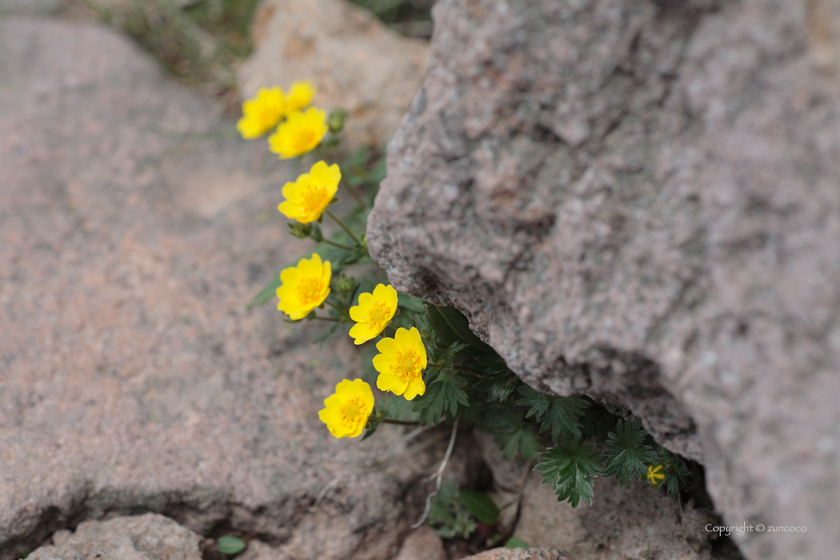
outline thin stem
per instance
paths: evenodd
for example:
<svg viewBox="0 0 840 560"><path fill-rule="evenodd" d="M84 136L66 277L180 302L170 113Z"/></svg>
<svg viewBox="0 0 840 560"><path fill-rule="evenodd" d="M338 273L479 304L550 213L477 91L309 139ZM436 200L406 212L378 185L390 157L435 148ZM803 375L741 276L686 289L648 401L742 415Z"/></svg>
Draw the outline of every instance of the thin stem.
<svg viewBox="0 0 840 560"><path fill-rule="evenodd" d="M379 421L382 423L398 425L411 426L420 426L425 424L417 421L407 421L395 419L388 418L384 418Z"/></svg>
<svg viewBox="0 0 840 560"><path fill-rule="evenodd" d="M352 189L350 186L343 182L341 183L345 189L353 198L362 210L365 210L367 207L365 203L361 199Z"/></svg>
<svg viewBox="0 0 840 560"><path fill-rule="evenodd" d="M425 508L421 517L411 528L415 529L421 526L428 515L433 497L439 493L441 485L442 476L452 452L456 437L459 418L456 418L453 425L449 443L442 462L436 473L431 476L428 480L435 479L435 490L427 496Z"/></svg>
<svg viewBox="0 0 840 560"><path fill-rule="evenodd" d="M325 209L325 213L333 219L350 237L354 240L357 245L361 245L361 243L357 237L335 216L328 210Z"/></svg>
<svg viewBox="0 0 840 560"><path fill-rule="evenodd" d="M311 316L310 318L314 320L328 321L331 322L342 322L341 320L337 318L333 318L316 316Z"/></svg>
<svg viewBox="0 0 840 560"><path fill-rule="evenodd" d="M451 369L467 373L471 373L477 375L483 375L482 372L477 371L470 368L465 368L467 367L453 365Z"/></svg>
<svg viewBox="0 0 840 560"><path fill-rule="evenodd" d="M330 245L349 251L354 251L354 248L353 248L349 246L337 243L329 240L325 238L322 238L321 241Z"/></svg>

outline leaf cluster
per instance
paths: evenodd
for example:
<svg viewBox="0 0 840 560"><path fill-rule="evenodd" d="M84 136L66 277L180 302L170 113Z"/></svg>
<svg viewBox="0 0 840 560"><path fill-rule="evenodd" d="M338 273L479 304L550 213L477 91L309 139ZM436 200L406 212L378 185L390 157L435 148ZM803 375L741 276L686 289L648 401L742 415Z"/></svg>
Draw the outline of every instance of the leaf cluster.
<svg viewBox="0 0 840 560"><path fill-rule="evenodd" d="M452 538L457 536L467 539L477 527L477 523L468 509L460 499L458 488L454 478L450 476L442 483L439 491L432 500L425 523L435 528L435 533L442 538Z"/></svg>

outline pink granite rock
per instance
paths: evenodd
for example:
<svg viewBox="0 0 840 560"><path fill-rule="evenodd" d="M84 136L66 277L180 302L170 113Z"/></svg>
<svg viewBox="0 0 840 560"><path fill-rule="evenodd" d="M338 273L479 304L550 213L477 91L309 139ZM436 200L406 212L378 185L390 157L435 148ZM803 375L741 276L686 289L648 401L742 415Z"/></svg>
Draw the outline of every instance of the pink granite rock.
<svg viewBox="0 0 840 560"><path fill-rule="evenodd" d="M398 289L463 310L475 330L534 388L560 395L583 393L634 412L659 442L706 465L709 490L728 525L807 528L807 532L749 531L735 538L749 558L833 558L840 547L840 486L837 475L840 458L840 177L840 9L827 0L741 1L586 0L579 2L484 0L443 0L435 6L436 28L427 78L389 148L389 169L367 229L371 251Z"/></svg>
<svg viewBox="0 0 840 560"><path fill-rule="evenodd" d="M32 560L94 560L98 559L119 560L202 560L199 548L200 537L188 529L161 515L149 513L141 516L131 517L121 517L102 522L96 521L89 521L81 523L73 534L63 535L54 545L40 548L27 557Z"/></svg>
<svg viewBox="0 0 840 560"><path fill-rule="evenodd" d="M256 536L293 558L386 558L392 556L423 507L425 487L420 481L436 468L446 444L443 440L423 451L411 451L420 440L402 441L402 430L386 426L367 442L332 438L316 414L341 378L359 376L360 357L350 338L340 334L323 349L311 344L321 325L288 325L272 303L249 312L244 306L274 274L295 261L310 246L285 234L286 220L276 211L282 183L298 173L295 164L279 163L262 142L240 141L217 105L173 84L127 39L101 27L50 21L0 18L0 384L0 559L12 559L44 542L54 531L112 515L161 512L201 535L219 523ZM453 465L468 473L461 450Z"/></svg>

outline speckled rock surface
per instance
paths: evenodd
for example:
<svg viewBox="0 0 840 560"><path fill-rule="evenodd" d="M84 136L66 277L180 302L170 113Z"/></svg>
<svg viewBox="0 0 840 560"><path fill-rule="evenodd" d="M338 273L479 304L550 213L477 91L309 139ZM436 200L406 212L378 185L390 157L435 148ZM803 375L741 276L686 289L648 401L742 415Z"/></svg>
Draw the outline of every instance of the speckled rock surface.
<svg viewBox="0 0 840 560"><path fill-rule="evenodd" d="M162 515L149 513L141 516L131 517L120 517L103 522L89 521L81 523L73 534L63 534L54 545L42 547L27 557L33 560L93 560L97 559L120 560L202 560L199 548L200 536Z"/></svg>
<svg viewBox="0 0 840 560"><path fill-rule="evenodd" d="M286 222L276 210L282 184L299 170L267 153L264 141L247 143L230 134L235 122L221 119L219 106L171 83L129 40L97 26L25 19L0 19L0 396L0 559L11 559L38 546L59 529L75 527L81 521L128 513L161 512L203 536L215 522L255 536L296 559L392 558L422 508L425 492L420 481L436 468L447 442L442 440L423 451L412 451L424 438L401 443L402 430L386 426L368 441L333 439L316 415L340 378L357 376L360 357L349 336L337 337L323 350L311 344L321 325L287 325L273 304L247 312L244 305L282 268L297 260L310 246L285 234Z"/></svg>
<svg viewBox="0 0 840 560"><path fill-rule="evenodd" d="M570 560L565 554L557 550L551 549L530 548L528 549L516 549L496 548L468 557L463 560Z"/></svg>
<svg viewBox="0 0 840 560"><path fill-rule="evenodd" d="M310 0L306 2L287 2L283 0L265 0L258 9L252 28L256 50L238 71L240 88L245 96L252 96L259 87L277 85L287 87L295 80L309 80L319 89L313 103L325 109L343 108L349 115L342 137L352 148L362 145L381 146L391 138L424 76L429 47L427 41L403 37L388 29L373 15L345 0Z"/></svg>
<svg viewBox="0 0 840 560"><path fill-rule="evenodd" d="M736 539L749 558L833 558L840 547L840 484L836 475L840 452L840 213L840 65L840 12L834 2L796 0L727 2L705 1L586 0L572 3L489 0L443 0L435 6L436 26L427 78L389 148L389 170L367 229L371 251L399 290L464 310L475 330L533 387L557 394L585 393L636 413L659 442L706 465L709 491L729 525L807 527L807 533L749 532Z"/></svg>

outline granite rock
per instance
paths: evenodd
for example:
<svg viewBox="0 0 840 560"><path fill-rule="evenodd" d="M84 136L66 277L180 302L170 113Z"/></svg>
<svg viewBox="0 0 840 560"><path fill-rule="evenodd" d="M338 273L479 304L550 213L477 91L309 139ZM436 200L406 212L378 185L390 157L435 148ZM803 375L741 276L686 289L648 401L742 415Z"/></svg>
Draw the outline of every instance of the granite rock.
<svg viewBox="0 0 840 560"><path fill-rule="evenodd" d="M259 87L279 85L285 88L298 80L309 80L319 89L313 103L328 110L340 108L348 112L348 117L342 138L353 148L363 145L381 146L391 138L423 78L428 54L428 41L403 37L388 29L370 13L344 0L311 0L307 2L288 2L281 0L266 0L260 6L255 16L252 33L256 48L254 53L241 67L238 73L240 89L246 97L252 96Z"/></svg>
<svg viewBox="0 0 840 560"><path fill-rule="evenodd" d="M54 538L54 545L42 547L27 557L33 560L94 560L104 558L110 560L202 560L199 548L200 537L174 521L161 515L149 513L135 517L120 517L105 521L87 521L80 524L74 533L62 535L58 538Z"/></svg>
<svg viewBox="0 0 840 560"><path fill-rule="evenodd" d="M443 0L437 4L428 76L389 148L388 171L367 228L371 251L399 290L464 311L475 331L504 357L512 369L534 388L557 395L585 394L638 415L659 443L705 465L709 491L728 525L800 528L800 532L748 531L735 539L749 558L834 558L840 542L833 520L840 516L840 485L836 476L840 452L840 232L840 40L840 9L826 0L741 1L585 0L571 3L492 0Z"/></svg>
<svg viewBox="0 0 840 560"><path fill-rule="evenodd" d="M277 161L263 142L240 141L219 105L174 84L129 40L99 26L59 21L1 18L0 27L0 439L0 559L9 560L37 547L58 530L75 528L81 521L148 512L162 513L202 536L218 525L254 535L295 559L391 558L422 509L427 487L421 483L442 458L447 434L429 433L404 442L402 428L387 426L366 442L332 438L316 414L341 378L358 376L361 355L345 334L330 340L328 352L311 343L323 328L315 324L288 325L272 303L247 312L245 305L279 270L294 263L311 246L286 234L286 221L277 211L281 185L301 172L298 163ZM451 467L463 478L469 470L458 445ZM420 451L414 447L431 436L438 441Z"/></svg>

